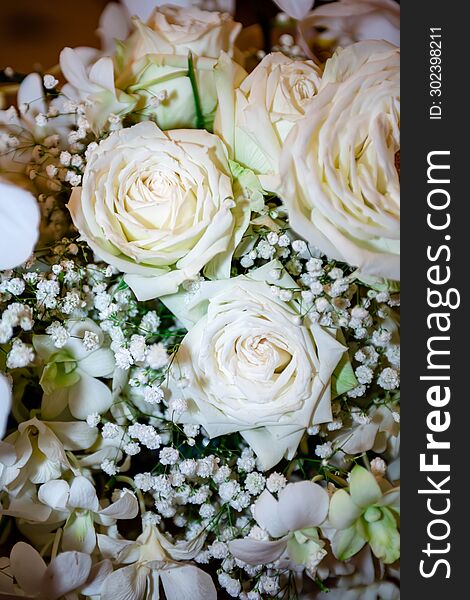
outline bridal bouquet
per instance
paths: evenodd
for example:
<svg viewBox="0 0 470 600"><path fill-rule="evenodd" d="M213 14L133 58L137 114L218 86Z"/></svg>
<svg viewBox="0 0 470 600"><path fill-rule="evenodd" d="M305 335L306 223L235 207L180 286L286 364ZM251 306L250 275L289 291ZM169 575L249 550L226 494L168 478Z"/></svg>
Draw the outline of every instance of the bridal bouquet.
<svg viewBox="0 0 470 600"><path fill-rule="evenodd" d="M246 599L398 599L399 529L399 50L387 33L397 34L398 5L390 0L343 0L311 10L312 1L277 2L288 13L278 16L279 44L269 53L236 45L242 28L228 13L195 7L162 6L139 17L111 3L101 19L102 50L64 48L57 68L21 78L15 104L0 113L0 372L0 598L135 600L202 600L231 597Z"/></svg>

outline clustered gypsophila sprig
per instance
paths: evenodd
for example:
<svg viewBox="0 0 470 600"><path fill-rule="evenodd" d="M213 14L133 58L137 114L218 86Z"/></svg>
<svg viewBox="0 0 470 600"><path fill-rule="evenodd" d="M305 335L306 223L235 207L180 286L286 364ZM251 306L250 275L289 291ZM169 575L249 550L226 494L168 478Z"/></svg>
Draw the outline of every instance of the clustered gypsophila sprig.
<svg viewBox="0 0 470 600"><path fill-rule="evenodd" d="M222 160L217 168L232 175L233 204L249 199L249 210L222 203L210 217L232 219L227 230L229 269L190 263L175 302L174 296L142 300L133 269L98 258L111 247L74 221L82 237L77 236L66 205L72 192L84 196L91 165L96 165L102 142L147 120L160 124L175 117L170 99L175 92L158 85L160 59L150 58L142 71L139 30L160 26L158 10L153 25L138 24L121 58L130 61L125 77L115 64L115 90L105 89L84 66L88 99L70 72L70 55L62 57L62 68L70 82L61 89L55 75L30 75L22 82L21 104L0 113L0 174L12 166L37 196L41 212L41 238L33 256L25 264L0 274L0 370L6 373L13 391L11 429L0 445L0 534L11 551L0 567L0 591L43 598L78 597L116 598L120 588L132 587L135 600L157 598L152 589L161 583L166 599L227 597L244 599L312 597L340 599L345 588L359 596L366 587L388 598L397 599L399 443L399 296L397 284L331 258L295 233L289 224L290 214L272 183L277 173L239 166L241 148L230 148L226 127L217 132L229 148L227 166ZM208 303L214 322L218 317L218 285L224 278L239 281L242 291L259 290L265 306L271 304L304 336L316 357L310 368L313 374L324 362L319 331L324 331L332 348L348 350L330 366L327 389L296 388L300 398L315 402L312 417L288 434L298 436L272 467L246 426L237 425L218 434L194 391L194 373L181 370L187 348L202 343L196 334L200 308ZM296 94L291 114L280 104L290 128L307 109L302 103L321 88L321 72L314 66L302 67L295 81L297 64L267 57L265 70L285 69ZM275 384L285 368L297 361L291 380L298 384L303 363L295 350L275 334L267 351ZM265 340L242 333L233 343L242 358L257 361ZM162 160L182 160L178 152L188 153L188 140L173 137L168 152L162 137ZM277 48L294 61L305 61L289 33L283 35ZM194 61L204 110L213 90L201 73L207 66ZM229 42L222 49L232 55L232 20L213 16ZM260 419L256 434L279 436L273 422ZM171 275L185 269L174 259L156 264ZM129 203L121 211L124 235L131 226ZM232 369L220 337L221 371ZM149 214L145 225L161 225L160 216ZM22 565L40 562L37 573L27 573ZM313 414L328 405L326 417L315 419ZM373 563L379 564L380 579L371 576ZM164 51L153 46L145 53L153 57ZM146 154L141 156L147 170L153 167ZM111 252L123 259L123 245ZM241 88L249 105L251 91ZM141 129L144 147L149 129ZM186 223L187 213L174 216Z"/></svg>

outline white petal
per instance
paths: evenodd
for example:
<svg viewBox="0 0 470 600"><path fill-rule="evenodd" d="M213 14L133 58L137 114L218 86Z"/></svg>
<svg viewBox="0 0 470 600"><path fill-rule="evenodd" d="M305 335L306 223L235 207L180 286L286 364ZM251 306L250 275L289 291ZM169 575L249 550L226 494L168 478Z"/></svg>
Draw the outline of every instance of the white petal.
<svg viewBox="0 0 470 600"><path fill-rule="evenodd" d="M24 494L19 497L11 498L9 508L5 510L1 510L1 514L11 516L15 518L37 523L46 521L50 517L51 511L49 507L35 501L35 498L28 494Z"/></svg>
<svg viewBox="0 0 470 600"><path fill-rule="evenodd" d="M184 540L180 540L173 544L167 538L156 526L153 531L159 542L166 553L175 561L185 561L192 560L201 550L204 544L206 537L204 531L189 541Z"/></svg>
<svg viewBox="0 0 470 600"><path fill-rule="evenodd" d="M110 560L106 559L93 566L90 572L85 585L80 589L80 593L87 596L99 595L101 590L102 585L105 579L113 570L112 564Z"/></svg>
<svg viewBox="0 0 470 600"><path fill-rule="evenodd" d="M0 441L0 463L6 466L13 466L17 460L17 456L15 446L9 443Z"/></svg>
<svg viewBox="0 0 470 600"><path fill-rule="evenodd" d="M267 564L276 560L281 556L285 549L287 544L287 539L284 537L278 540L270 541L257 540L248 538L233 540L228 543L230 551L235 557L251 565Z"/></svg>
<svg viewBox="0 0 470 600"><path fill-rule="evenodd" d="M99 503L94 486L89 480L82 476L78 476L73 481L70 488L69 507L78 508L95 512L99 511Z"/></svg>
<svg viewBox="0 0 470 600"><path fill-rule="evenodd" d="M366 469L360 466L356 465L351 472L349 483L350 483L350 494L352 499L357 506L363 507L367 507L376 503L382 498L382 492L374 476Z"/></svg>
<svg viewBox="0 0 470 600"><path fill-rule="evenodd" d="M85 373L80 371L80 380L69 389L69 405L70 411L76 419L84 420L90 414L95 412L102 413L106 412L112 404L113 400L111 391L105 383Z"/></svg>
<svg viewBox="0 0 470 600"><path fill-rule="evenodd" d="M52 429L64 446L64 450L87 450L94 444L98 435L98 429L89 427L85 422L48 422L48 427Z"/></svg>
<svg viewBox="0 0 470 600"><path fill-rule="evenodd" d="M100 17L99 26L97 32L101 39L101 44L102 50L106 53L114 53L115 47L115 40L123 40L127 38L130 30L130 22L127 14L124 8L118 4L109 2L105 7Z"/></svg>
<svg viewBox="0 0 470 600"><path fill-rule="evenodd" d="M63 480L52 480L40 486L38 493L38 498L41 502L54 509L65 510L66 507L70 489L68 483Z"/></svg>
<svg viewBox="0 0 470 600"><path fill-rule="evenodd" d="M357 505L354 503L350 495L343 488L334 493L331 499L330 504L329 518L330 522L334 528L342 530L351 526L361 514L361 512Z"/></svg>
<svg viewBox="0 0 470 600"><path fill-rule="evenodd" d="M383 506L388 506L398 512L399 512L400 508L400 487L396 488L392 488L384 494L382 498L378 503Z"/></svg>
<svg viewBox="0 0 470 600"><path fill-rule="evenodd" d="M96 84L114 93L115 93L113 63L111 57L102 57L94 64L90 71L89 77L91 82Z"/></svg>
<svg viewBox="0 0 470 600"><path fill-rule="evenodd" d="M281 537L287 533L287 529L285 527L280 521L278 509L278 502L270 492L265 489L254 504L253 514L255 519L260 526L267 531L273 537Z"/></svg>
<svg viewBox="0 0 470 600"><path fill-rule="evenodd" d="M115 571L108 576L103 583L100 600L141 600L144 596L146 585L146 569L140 569L135 564Z"/></svg>
<svg viewBox="0 0 470 600"><path fill-rule="evenodd" d="M316 0L274 0L281 10L296 20L300 20L304 18L312 8Z"/></svg>
<svg viewBox="0 0 470 600"><path fill-rule="evenodd" d="M34 335L32 341L34 349L37 354L41 359L46 360L53 354L57 351L51 336L47 335Z"/></svg>
<svg viewBox="0 0 470 600"><path fill-rule="evenodd" d="M155 8L167 4L171 4L176 6L189 7L192 5L192 0L172 0L170 3L166 0L122 0L130 16L137 16L143 21L147 21Z"/></svg>
<svg viewBox="0 0 470 600"><path fill-rule="evenodd" d="M43 580L43 584L41 590L49 600L55 600L83 585L87 580L92 564L91 557L86 554L73 551L59 554L51 563L47 569Z"/></svg>
<svg viewBox="0 0 470 600"><path fill-rule="evenodd" d="M127 548L131 546L137 547L138 545L134 542L128 540L113 538L109 536L102 534L97 534L98 545L101 555L106 558L115 559L122 552Z"/></svg>
<svg viewBox="0 0 470 600"><path fill-rule="evenodd" d="M10 555L10 559L11 571L22 589L28 594L36 595L40 587L42 578L46 570L46 564L36 550L29 545L23 542L18 542L13 548Z"/></svg>
<svg viewBox="0 0 470 600"><path fill-rule="evenodd" d="M124 490L122 496L115 502L106 508L100 511L100 515L110 517L116 519L132 519L136 517L139 511L138 502L134 494L127 490Z"/></svg>
<svg viewBox="0 0 470 600"><path fill-rule="evenodd" d="M38 73L31 73L23 79L18 90L17 99L18 107L25 103L34 116L39 113L46 113L47 109L44 97L44 92L42 78Z"/></svg>
<svg viewBox="0 0 470 600"><path fill-rule="evenodd" d="M113 352L110 349L100 348L79 361L79 365L80 370L85 372L92 377L111 377L115 369L115 361Z"/></svg>
<svg viewBox="0 0 470 600"><path fill-rule="evenodd" d="M320 525L327 517L329 505L329 497L326 491L319 485L309 481L303 481L289 484L279 493L279 515L282 522L288 531L295 531Z"/></svg>
<svg viewBox="0 0 470 600"><path fill-rule="evenodd" d="M95 85L91 83L88 76L83 62L78 52L70 48L66 47L60 52L60 64L61 70L64 76L70 84L82 92L90 94L100 89Z"/></svg>
<svg viewBox="0 0 470 600"><path fill-rule="evenodd" d="M74 550L90 554L92 553L96 545L96 535L93 520L89 513L80 514L74 511L68 519L63 531L62 546L63 550Z"/></svg>
<svg viewBox="0 0 470 600"><path fill-rule="evenodd" d="M289 446L287 438L280 439L276 439L266 427L260 427L240 432L243 437L254 451L258 459L261 464L262 470L266 470L270 469L280 462L280 461L287 453ZM296 436L295 448L297 448L299 441L303 434L303 431L299 431Z"/></svg>
<svg viewBox="0 0 470 600"><path fill-rule="evenodd" d="M62 413L66 410L69 402L69 396L70 388L65 387L54 390L52 393L43 395L41 406L41 415L43 419L48 420L59 418Z"/></svg>
<svg viewBox="0 0 470 600"><path fill-rule="evenodd" d="M12 390L10 380L4 375L0 372L0 439L2 439L5 433L8 419L11 407L12 394Z"/></svg>
<svg viewBox="0 0 470 600"><path fill-rule="evenodd" d="M209 574L194 566L189 565L172 569L166 569L159 572L167 600L217 600L217 593L212 578Z"/></svg>
<svg viewBox="0 0 470 600"><path fill-rule="evenodd" d="M38 239L39 231L40 214L37 202L31 193L15 185L0 180L0 270L13 268L25 262L30 256Z"/></svg>

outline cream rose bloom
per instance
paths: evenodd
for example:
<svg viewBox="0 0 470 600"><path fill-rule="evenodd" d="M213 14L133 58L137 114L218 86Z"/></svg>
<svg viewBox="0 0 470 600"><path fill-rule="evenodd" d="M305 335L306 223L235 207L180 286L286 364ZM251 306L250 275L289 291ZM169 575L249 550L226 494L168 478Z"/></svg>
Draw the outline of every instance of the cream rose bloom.
<svg viewBox="0 0 470 600"><path fill-rule="evenodd" d="M239 23L235 22L229 14L215 11L206 11L194 6L186 7L167 5L156 8L147 21L147 25L152 33L148 34L160 53L187 55L191 52L195 55L214 58L218 58L222 50L233 56L234 43L243 26Z"/></svg>
<svg viewBox="0 0 470 600"><path fill-rule="evenodd" d="M249 208L243 199L234 200L231 177L224 146L217 137L205 131L195 130L176 130L164 133L154 123L146 122L113 133L100 143L88 161L81 188L74 189L68 206L74 223L83 238L100 258L127 274L125 279L140 301L176 292L180 284L194 277L203 269L209 278L229 277L232 253L246 228L249 218Z"/></svg>
<svg viewBox="0 0 470 600"><path fill-rule="evenodd" d="M280 53L273 53L266 56L247 78L240 68L225 56L220 57L216 70L216 82L219 101L215 123L215 130L224 140L228 146L234 159L242 165L253 170L259 177L264 189L274 192L279 186L279 161L284 142L292 128L304 115L320 87L321 73L318 67L311 61L293 60Z"/></svg>
<svg viewBox="0 0 470 600"><path fill-rule="evenodd" d="M330 3L316 7L299 25L301 40L309 45L313 43L328 47L344 47L356 42L366 40L384 40L396 45L400 44L400 5L394 0L339 0L338 2Z"/></svg>
<svg viewBox="0 0 470 600"><path fill-rule="evenodd" d="M326 64L321 88L311 104L304 119L298 122L287 138L281 158L280 172L282 184L279 192L287 208L291 226L295 231L332 258L344 261L359 268L365 274L397 280L399 276L399 236L400 220L399 197L399 175L395 163L399 145L399 49L389 43L370 41L358 43L336 53Z"/></svg>
<svg viewBox="0 0 470 600"><path fill-rule="evenodd" d="M309 320L308 315L300 319L301 310L296 302L287 303L273 296L270 283L290 288L295 287L295 282L286 274L279 280L271 279L269 273L274 268L281 268L280 264L271 263L247 275L223 281L202 283L197 294L189 298L184 294L165 298L164 302L189 330L174 358L169 379L170 398L187 400L187 411L181 415L181 422L202 424L211 438L239 431L253 449L264 469L273 468L283 457L292 458L305 431L311 425L331 420L330 393L331 376L345 350L330 332Z"/></svg>

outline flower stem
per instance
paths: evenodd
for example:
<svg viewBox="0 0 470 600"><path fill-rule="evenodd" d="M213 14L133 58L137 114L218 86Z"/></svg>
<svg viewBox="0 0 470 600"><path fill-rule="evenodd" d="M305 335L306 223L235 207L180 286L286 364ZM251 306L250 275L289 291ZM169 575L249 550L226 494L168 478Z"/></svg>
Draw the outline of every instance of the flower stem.
<svg viewBox="0 0 470 600"><path fill-rule="evenodd" d="M188 56L188 76L190 80L193 94L196 114L196 129L205 129L205 121L202 109L198 87L196 77L194 66L194 62L193 57L191 51Z"/></svg>

